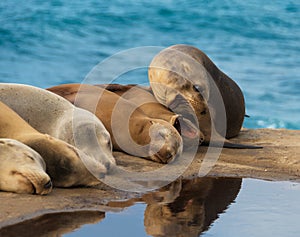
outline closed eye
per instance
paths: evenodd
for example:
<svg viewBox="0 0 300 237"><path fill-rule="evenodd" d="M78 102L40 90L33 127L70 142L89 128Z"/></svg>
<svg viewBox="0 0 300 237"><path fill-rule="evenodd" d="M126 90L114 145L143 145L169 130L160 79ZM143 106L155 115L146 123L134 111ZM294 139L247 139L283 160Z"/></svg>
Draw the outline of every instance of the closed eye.
<svg viewBox="0 0 300 237"><path fill-rule="evenodd" d="M110 138L107 142L107 145L112 152L113 147L112 146Z"/></svg>
<svg viewBox="0 0 300 237"><path fill-rule="evenodd" d="M31 155L27 154L26 157L32 160L33 162L34 160L34 159Z"/></svg>

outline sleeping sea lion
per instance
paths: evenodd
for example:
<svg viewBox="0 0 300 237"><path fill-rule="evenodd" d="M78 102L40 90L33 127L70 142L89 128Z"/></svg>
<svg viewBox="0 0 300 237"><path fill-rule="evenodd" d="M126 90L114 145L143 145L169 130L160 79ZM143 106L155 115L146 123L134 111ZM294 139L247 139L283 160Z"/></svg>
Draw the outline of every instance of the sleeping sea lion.
<svg viewBox="0 0 300 237"><path fill-rule="evenodd" d="M150 118L134 105L116 94L96 86L79 84L64 84L47 89L65 98L78 107L83 108L95 113L97 117L101 120L111 135L114 149L124 151L129 154L150 159L151 160L162 163L167 163L182 153L182 140L177 130L164 120Z"/></svg>
<svg viewBox="0 0 300 237"><path fill-rule="evenodd" d="M152 93L149 87L140 86L135 84L124 85L118 84L99 84L95 85L115 93L134 104L139 106L138 108L145 114L151 118L161 119L167 121L172 125L179 131L182 136L184 143L185 147L193 144L193 140L197 138L200 144L204 140L204 136L199 130L192 122L180 115L174 113L164 106L157 101ZM141 97L146 103L141 104Z"/></svg>
<svg viewBox="0 0 300 237"><path fill-rule="evenodd" d="M205 138L203 142L217 146L221 146L233 148L262 148L257 146L234 144L224 138L226 137L232 137L237 135L240 131L245 113L244 99L241 91L237 85L228 77L217 68L206 55L199 50L193 47L185 45L176 45L163 50L154 57L149 67L148 74L152 91L156 99L174 112L183 115L198 125Z"/></svg>
<svg viewBox="0 0 300 237"><path fill-rule="evenodd" d="M39 153L46 163L46 171L49 175L52 181L54 186L61 187L66 187L82 185L92 186L101 182L86 168L86 164L93 168L92 173L101 175L106 172L106 168L99 162L86 155L86 154L65 142L50 136L46 134L42 134L32 127L10 108L0 101L0 138L5 138L14 139L30 147Z"/></svg>
<svg viewBox="0 0 300 237"><path fill-rule="evenodd" d="M22 143L12 139L8 139L0 138L0 190L5 191L20 193L37 194L44 195L49 193L52 189L52 184L50 178L45 171L46 167L45 163L41 156L35 151L29 147Z"/></svg>
<svg viewBox="0 0 300 237"><path fill-rule="evenodd" d="M0 100L10 107L34 128L40 132L45 133L64 141L74 146L83 152L93 160L92 162L101 163L105 168L102 174L95 174L98 178L98 176L102 177L111 166L115 166L115 160L112 154L110 135L101 122L95 115L85 110L76 107L66 100L59 96L46 90L31 86L19 84L5 83L0 83ZM88 162L88 160L84 158L84 162ZM87 168L90 168L87 163ZM91 166L91 171L94 169Z"/></svg>

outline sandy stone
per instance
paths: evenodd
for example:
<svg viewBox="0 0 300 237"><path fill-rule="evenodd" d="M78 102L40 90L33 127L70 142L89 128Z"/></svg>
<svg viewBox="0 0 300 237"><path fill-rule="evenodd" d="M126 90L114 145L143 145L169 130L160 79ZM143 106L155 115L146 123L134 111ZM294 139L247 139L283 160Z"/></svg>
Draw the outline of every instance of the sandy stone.
<svg viewBox="0 0 300 237"><path fill-rule="evenodd" d="M132 205L133 201L138 199L144 194L135 192L127 192L111 188L103 184L96 187L88 188L80 188L64 189L54 188L51 194L45 196L33 195L24 195L4 192L0 192L0 234L9 233L10 228L26 227L26 223L30 220L33 224L35 219L44 217L48 215L64 215L70 222L69 227L63 226L59 226L59 223L52 223L60 234L69 232L83 224L99 222L104 218L106 211L112 211L117 212L122 211L124 207ZM250 178L279 181L283 180L300 182L300 130L272 129L260 129L252 130L244 129L234 141L245 144L255 144L265 147L262 149L223 149L216 163L212 162L212 167L207 176L216 177L227 177ZM120 152L115 152L114 154L117 160L117 164L127 170L139 172L143 172L157 169L162 167L163 165L137 157L133 157ZM197 177L208 147L200 147L196 155L191 164L184 173L179 175L183 179L191 179ZM134 180L141 183L159 181L167 179L168 174L165 171L155 178L143 174L144 180ZM171 167L175 173L181 166L174 164ZM123 203L122 205L113 205L114 202ZM67 218L76 214L77 218Z"/></svg>

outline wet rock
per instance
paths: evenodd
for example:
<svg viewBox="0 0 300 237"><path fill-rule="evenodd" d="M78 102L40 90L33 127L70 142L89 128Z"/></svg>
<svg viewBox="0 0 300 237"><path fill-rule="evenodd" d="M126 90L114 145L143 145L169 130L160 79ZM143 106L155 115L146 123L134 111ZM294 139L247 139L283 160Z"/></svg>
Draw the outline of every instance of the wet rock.
<svg viewBox="0 0 300 237"><path fill-rule="evenodd" d="M191 179L199 176L199 169L202 175L213 177L234 177L243 178L247 177L259 179L272 180L287 180L300 181L300 131L277 129L264 129L250 130L244 129L237 138L231 140L239 143L259 145L264 149L220 149L220 155L218 149L210 149L200 146L190 165L183 168L184 172L178 172L182 170L180 162L169 165L161 172L156 172L154 176L150 171L159 171L164 165L118 152L114 154L117 160L117 164L123 169L128 171L128 177L122 178L124 183L129 182L141 186L150 187L160 187L169 182L170 178L169 174L173 174L184 179ZM74 213L83 216L80 220L73 225L75 229L86 221L86 212L91 212L92 222L101 221L105 212L110 211L116 212L121 211L128 205L130 206L136 200L142 200L143 192L130 192L126 191L126 187L122 190L115 189L103 184L96 187L88 188L76 188L64 189L54 188L52 193L46 196L29 195L25 195L4 192L0 192L0 236L8 231L16 225L20 228L26 226L26 221L33 220L38 220L46 215L54 215L58 213ZM129 177L130 172L140 173L140 176ZM61 234L71 230L61 229ZM171 196L179 192L174 189ZM185 160L185 155L179 158ZM115 203L123 203L123 205L118 205ZM206 154L209 149L210 154ZM121 180L116 179L116 183Z"/></svg>

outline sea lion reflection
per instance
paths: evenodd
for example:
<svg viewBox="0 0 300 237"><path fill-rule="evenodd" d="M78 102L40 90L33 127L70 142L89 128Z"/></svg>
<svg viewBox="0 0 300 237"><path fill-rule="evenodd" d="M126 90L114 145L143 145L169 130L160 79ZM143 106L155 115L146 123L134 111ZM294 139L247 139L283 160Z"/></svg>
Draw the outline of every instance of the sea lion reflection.
<svg viewBox="0 0 300 237"><path fill-rule="evenodd" d="M0 228L0 236L20 236L24 237L41 236L62 236L67 233L71 232L79 228L83 225L89 223L98 223L105 218L105 213L98 211L84 211L64 212L62 209L62 212L53 213L49 213L33 219L27 220L14 225L7 226L3 228Z"/></svg>
<svg viewBox="0 0 300 237"><path fill-rule="evenodd" d="M178 196L168 203L164 201L160 202L155 202L151 201L151 197L156 200L157 193L153 193L145 195L145 200L148 204L145 211L144 218L144 223L147 234L157 237L158 236L186 236L190 237L194 236L198 236L203 232L209 229L209 226L218 218L218 214L223 212L234 200L238 194L241 186L242 179L230 178L198 178L193 180L183 180L181 190Z"/></svg>

